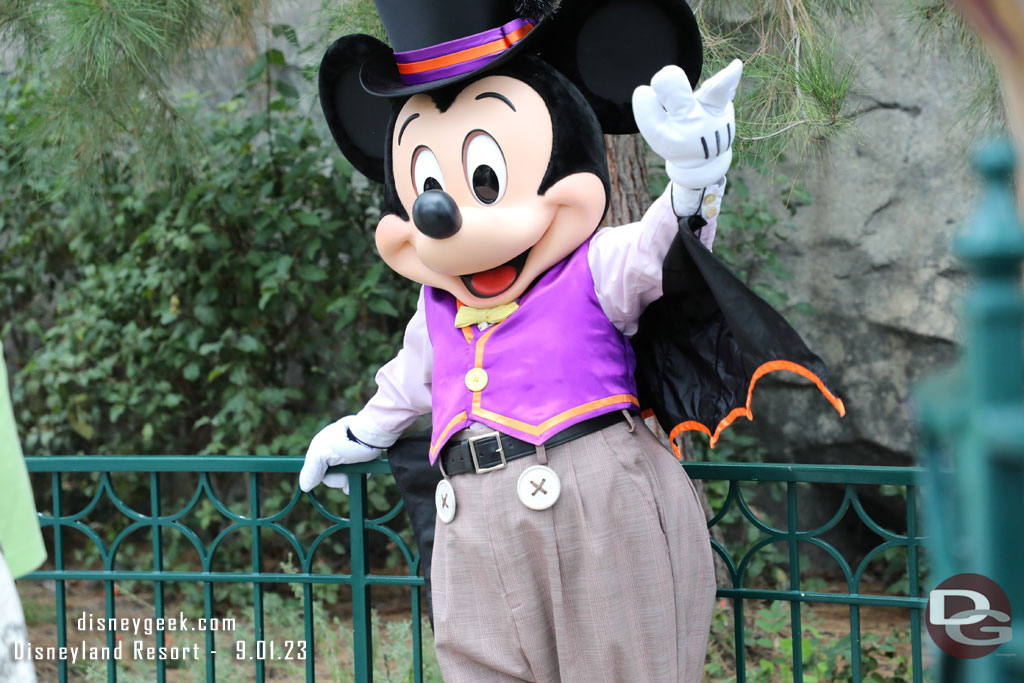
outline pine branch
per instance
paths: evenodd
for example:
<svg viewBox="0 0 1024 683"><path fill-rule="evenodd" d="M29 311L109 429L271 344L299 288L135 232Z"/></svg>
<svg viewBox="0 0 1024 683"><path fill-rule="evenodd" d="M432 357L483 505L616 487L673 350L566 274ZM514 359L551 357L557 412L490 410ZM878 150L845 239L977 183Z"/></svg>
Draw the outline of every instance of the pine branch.
<svg viewBox="0 0 1024 683"><path fill-rule="evenodd" d="M786 9L792 32L793 52L793 66L795 77L796 96L801 108L803 115L806 121L807 115L806 107L803 101L804 96L800 86L800 30L795 18L792 0L785 0Z"/></svg>
<svg viewBox="0 0 1024 683"><path fill-rule="evenodd" d="M47 84L48 105L34 112L30 125L20 126L13 143L22 150L50 147L64 157L59 163L66 171L75 170L85 181L97 177L93 171L113 151L133 144L149 151L138 159L180 154L184 160L195 138L182 126L181 103L170 97L168 80L177 69L198 63L197 48L220 43L227 35L246 44L255 44L252 35L255 13L267 4L261 0L6 0L0 8L0 47L15 48L24 54L14 78L29 80L40 73ZM25 159L40 160L39 154L24 154Z"/></svg>
<svg viewBox="0 0 1024 683"><path fill-rule="evenodd" d="M738 100L737 162L762 167L795 150L804 155L811 144L824 141L850 126L853 120L844 102L857 75L856 62L827 37L834 28L823 24L824 20L863 13L869 5L861 0L825 1L819 0L706 0L697 6L704 35L710 74L737 56L746 63Z"/></svg>
<svg viewBox="0 0 1024 683"><path fill-rule="evenodd" d="M752 142L767 140L777 137L784 134L790 130L799 126L811 123L809 120L801 120L788 125L783 128L782 129L764 136L750 137L737 136L737 139Z"/></svg>
<svg viewBox="0 0 1024 683"><path fill-rule="evenodd" d="M904 0L903 18L915 28L915 52L922 54L940 53L952 61L962 63L964 72L962 95L959 101L960 108L959 121L972 137L979 137L986 133L1006 130L1005 112L996 69L976 34L952 5L946 0Z"/></svg>

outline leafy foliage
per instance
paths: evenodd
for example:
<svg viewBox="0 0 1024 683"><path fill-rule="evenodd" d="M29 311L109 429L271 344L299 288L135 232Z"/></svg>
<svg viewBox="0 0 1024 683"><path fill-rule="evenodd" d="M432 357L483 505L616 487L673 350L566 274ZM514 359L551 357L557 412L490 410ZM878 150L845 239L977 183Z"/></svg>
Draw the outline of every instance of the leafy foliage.
<svg viewBox="0 0 1024 683"><path fill-rule="evenodd" d="M805 314L814 312L808 304L802 302L794 303L775 285L793 278L779 254L795 225L783 217L794 217L798 210L811 204L812 198L805 186L777 173L773 179L776 195L753 193L741 174L733 176L727 186L726 196L719 219L719 233L716 237L715 254L761 296L774 306L780 308L790 304L795 312Z"/></svg>
<svg viewBox="0 0 1024 683"><path fill-rule="evenodd" d="M792 681L794 660L790 603L783 601L761 603L745 601L745 639L745 681ZM799 654L802 666L802 680L808 683L854 680L851 659L851 638L848 631L842 635L834 632L814 606L804 606L801 610L802 622ZM863 632L859 643L861 680L873 682L891 681L902 683L913 680L910 652L910 629L893 629L889 633ZM728 683L736 682L735 632L733 626L734 612L723 602L713 614L705 671L706 679Z"/></svg>
<svg viewBox="0 0 1024 683"><path fill-rule="evenodd" d="M775 195L753 191L742 173L729 175L713 248L715 255L761 296L777 308L788 307L795 312L803 314L813 313L813 309L805 302L789 302L787 295L776 286L792 278L779 253L795 225L784 218L795 216L800 209L812 204L813 200L805 185L780 173L770 179ZM663 169L663 160L653 154L649 158L648 173L651 180L651 199L658 197L665 189L669 181Z"/></svg>
<svg viewBox="0 0 1024 683"><path fill-rule="evenodd" d="M358 408L371 392L373 371L390 358L415 300L415 289L388 270L375 253L372 236L378 192L356 174L272 76L281 54L271 49L250 69L249 92L212 109L196 97L181 112L202 136L202 152L180 182L140 183L134 173L142 145L105 155L95 194L75 193L74 178L54 172L31 173L10 138L52 97L53 82L26 66L0 86L5 126L0 131L0 183L5 188L0 220L0 333L31 359L15 376L16 402L27 452L140 452L299 453L326 419ZM55 161L62 157L50 145L32 152ZM152 165L176 165L170 156L147 160ZM264 110L249 107L266 91Z"/></svg>

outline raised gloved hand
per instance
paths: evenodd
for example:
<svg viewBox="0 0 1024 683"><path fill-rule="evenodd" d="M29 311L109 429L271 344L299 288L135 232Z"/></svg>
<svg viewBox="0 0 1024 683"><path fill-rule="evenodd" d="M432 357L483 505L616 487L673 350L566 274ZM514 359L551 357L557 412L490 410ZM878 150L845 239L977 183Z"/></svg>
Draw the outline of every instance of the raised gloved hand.
<svg viewBox="0 0 1024 683"><path fill-rule="evenodd" d="M650 86L637 87L633 96L634 115L640 132L655 152L666 160L666 171L671 181L684 188L699 190L720 180L728 171L732 158L732 145L735 135L735 118L733 101L743 68L742 61L734 60L731 64L710 78L694 93L685 72L679 66L667 66L654 75Z"/></svg>
<svg viewBox="0 0 1024 683"><path fill-rule="evenodd" d="M345 494L349 493L349 477L343 473L326 473L329 466L367 462L379 457L383 449L370 447L355 440L351 431L354 425L358 431L359 416L351 415L345 417L321 430L312 440L308 448L303 466L299 475L300 489L308 492L321 482L331 488L341 488Z"/></svg>

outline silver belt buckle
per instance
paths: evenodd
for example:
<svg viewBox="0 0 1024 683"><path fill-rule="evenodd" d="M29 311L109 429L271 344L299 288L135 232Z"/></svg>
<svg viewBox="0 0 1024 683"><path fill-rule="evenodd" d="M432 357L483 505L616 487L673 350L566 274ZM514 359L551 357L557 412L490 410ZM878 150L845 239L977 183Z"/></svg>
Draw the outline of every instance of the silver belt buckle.
<svg viewBox="0 0 1024 683"><path fill-rule="evenodd" d="M507 463L502 444L499 432L495 431L491 433L475 436L467 439L471 459L475 473L484 473L505 468ZM497 443L497 451L500 457L500 462L492 467L480 468L475 445L477 441L494 438Z"/></svg>

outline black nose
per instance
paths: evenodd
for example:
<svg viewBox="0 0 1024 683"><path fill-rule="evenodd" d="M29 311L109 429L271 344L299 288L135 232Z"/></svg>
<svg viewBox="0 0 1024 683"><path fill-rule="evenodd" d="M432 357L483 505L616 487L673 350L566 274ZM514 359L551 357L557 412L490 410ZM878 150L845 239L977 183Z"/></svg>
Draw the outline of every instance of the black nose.
<svg viewBox="0 0 1024 683"><path fill-rule="evenodd" d="M462 223L461 214L453 198L442 190L430 190L418 196L413 206L413 220L418 230L427 236L436 239L445 239L451 237L460 230Z"/></svg>

